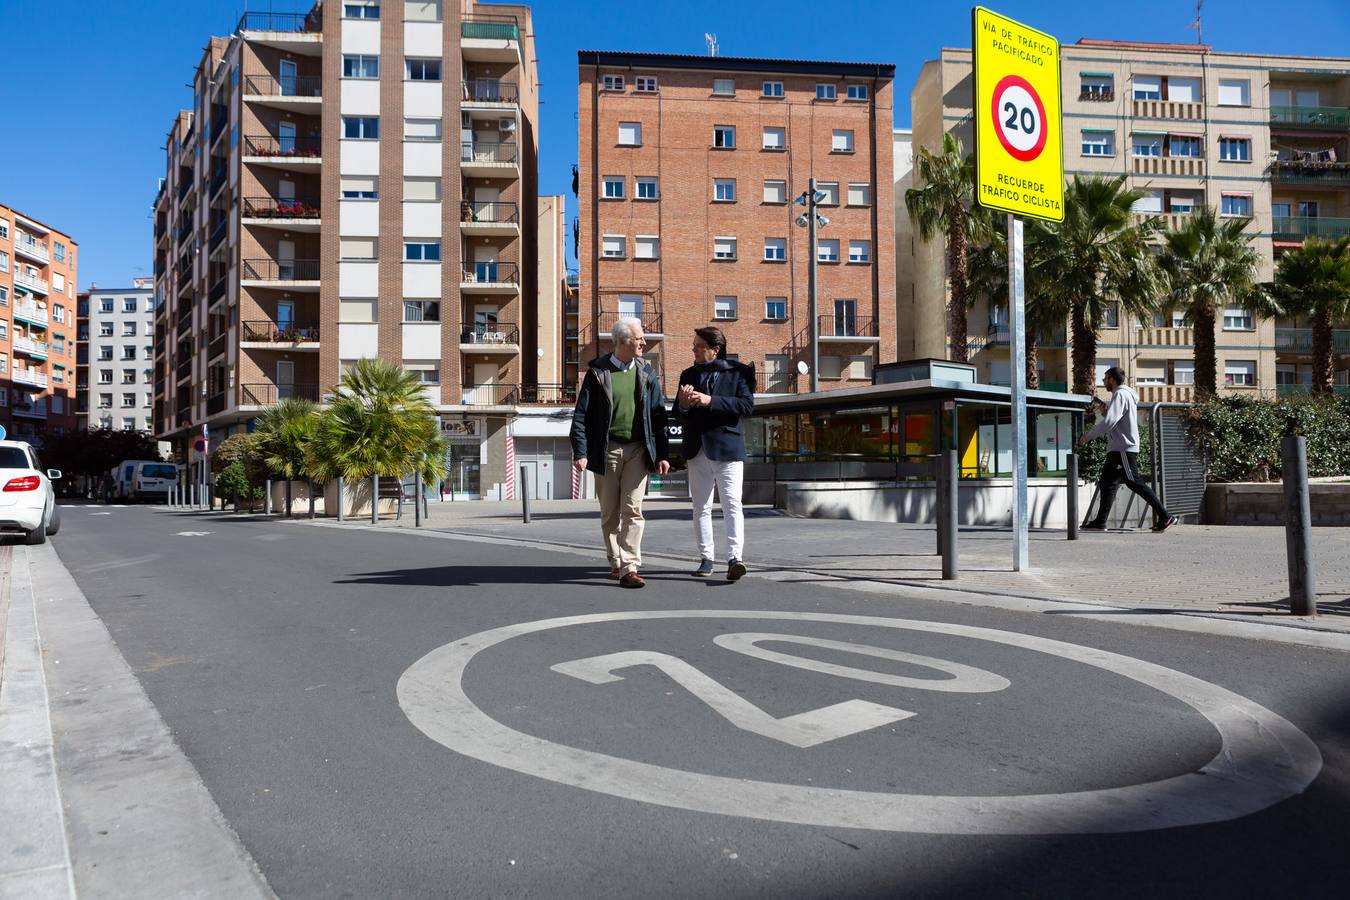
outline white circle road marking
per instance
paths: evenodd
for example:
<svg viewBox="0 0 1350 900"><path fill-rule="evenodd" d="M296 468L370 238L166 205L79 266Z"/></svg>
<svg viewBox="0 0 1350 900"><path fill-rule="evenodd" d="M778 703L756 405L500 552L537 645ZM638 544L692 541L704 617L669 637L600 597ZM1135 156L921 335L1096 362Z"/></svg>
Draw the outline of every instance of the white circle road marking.
<svg viewBox="0 0 1350 900"><path fill-rule="evenodd" d="M1118 833L1215 823L1249 815L1302 792L1319 773L1323 761L1315 744L1290 722L1245 697L1176 670L1106 651L1036 636L959 624L839 614L742 610L643 610L563 617L511 625L480 632L429 652L404 672L397 685L398 702L411 722L430 738L463 755L518 772L627 799L689 810L799 824L919 833L980 834ZM566 627L609 622L699 618L812 622L864 625L988 640L1090 665L1149 686L1194 708L1218 730L1223 745L1215 757L1197 771L1142 784L1097 790L1011 796L922 795L835 789L733 778L678 770L571 747L519 732L489 717L463 691L463 673L476 654L511 638Z"/></svg>

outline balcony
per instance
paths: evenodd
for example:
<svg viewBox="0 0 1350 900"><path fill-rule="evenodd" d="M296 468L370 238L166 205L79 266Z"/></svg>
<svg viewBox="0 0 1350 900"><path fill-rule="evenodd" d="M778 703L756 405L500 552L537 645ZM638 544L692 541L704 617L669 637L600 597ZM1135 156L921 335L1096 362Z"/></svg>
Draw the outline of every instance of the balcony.
<svg viewBox="0 0 1350 900"><path fill-rule="evenodd" d="M490 407L510 407L516 404L518 389L516 384L489 384L485 385L463 385L461 405L469 407L481 408Z"/></svg>
<svg viewBox="0 0 1350 900"><path fill-rule="evenodd" d="M45 327L49 324L49 312L44 308L40 308L35 304L20 301L14 306L13 317L17 320L22 320L34 325Z"/></svg>
<svg viewBox="0 0 1350 900"><path fill-rule="evenodd" d="M489 78L472 78L463 83L463 104L487 106L494 109L513 108L518 105L519 98L518 85L514 82L505 81Z"/></svg>
<svg viewBox="0 0 1350 900"><path fill-rule="evenodd" d="M1273 130L1280 130L1280 126L1289 126L1297 130L1307 129L1335 131L1344 131L1350 128L1350 109L1341 107L1321 107L1271 106L1270 111L1270 122Z"/></svg>
<svg viewBox="0 0 1350 900"><path fill-rule="evenodd" d="M499 262L481 262L463 265L460 291L481 294L517 294L519 290L519 269L515 263Z"/></svg>
<svg viewBox="0 0 1350 900"><path fill-rule="evenodd" d="M227 399L227 392L221 391L208 397L206 407L206 414L209 416L217 414L225 410Z"/></svg>
<svg viewBox="0 0 1350 900"><path fill-rule="evenodd" d="M16 286L25 288L35 293L45 295L49 295L49 284L47 280L31 274L17 268L17 265L14 274L14 282Z"/></svg>
<svg viewBox="0 0 1350 900"><path fill-rule="evenodd" d="M265 259L243 259L241 274L241 287L276 287L299 291L319 291L319 261L314 259L275 260Z"/></svg>
<svg viewBox="0 0 1350 900"><path fill-rule="evenodd" d="M48 415L48 407L46 397L33 401L26 399L16 401L11 408L13 415L20 417L45 420Z"/></svg>
<svg viewBox="0 0 1350 900"><path fill-rule="evenodd" d="M519 165L518 144L514 141L498 141L477 140L462 142L460 166L462 175L492 178L518 177Z"/></svg>
<svg viewBox="0 0 1350 900"><path fill-rule="evenodd" d="M279 198L271 197L244 198L242 212L243 224L279 228L295 231L318 232L321 224L319 203L317 199Z"/></svg>
<svg viewBox="0 0 1350 900"><path fill-rule="evenodd" d="M818 316L819 339L821 343L879 343L876 321L870 317L861 317L853 315L838 316L826 314Z"/></svg>
<svg viewBox="0 0 1350 900"><path fill-rule="evenodd" d="M50 253L46 245L24 232L16 230L14 241L14 248L16 255L21 255L39 263L48 264L50 260Z"/></svg>
<svg viewBox="0 0 1350 900"><path fill-rule="evenodd" d="M241 405L257 407L274 405L282 399L305 399L315 402L319 401L319 386L315 384L295 384L247 383L241 385Z"/></svg>
<svg viewBox="0 0 1350 900"><path fill-rule="evenodd" d="M1132 99L1132 113L1135 118L1155 118L1197 120L1204 119L1204 104L1196 102L1182 102L1155 100Z"/></svg>
<svg viewBox="0 0 1350 900"><path fill-rule="evenodd" d="M519 329L513 323L499 322L486 323L478 322L467 322L462 324L460 342L461 353L500 354L513 355L519 353L520 349Z"/></svg>
<svg viewBox="0 0 1350 900"><path fill-rule="evenodd" d="M221 243L225 238L228 232L228 219L222 218L213 229L208 242L208 251L214 251Z"/></svg>
<svg viewBox="0 0 1350 900"><path fill-rule="evenodd" d="M208 306L214 306L222 300L226 299L228 292L228 280L226 275L222 274L212 284L208 294Z"/></svg>
<svg viewBox="0 0 1350 900"><path fill-rule="evenodd" d="M461 205L461 217L460 228L462 233L477 235L495 235L518 236L520 231L517 204L513 202L485 202L463 201Z"/></svg>
<svg viewBox="0 0 1350 900"><path fill-rule="evenodd" d="M212 174L207 194L208 198L214 199L228 181L228 168L222 165L217 167Z"/></svg>
<svg viewBox="0 0 1350 900"><path fill-rule="evenodd" d="M208 361L213 360L226 352L228 344L227 345L228 332L222 332L209 340L207 357Z"/></svg>
<svg viewBox="0 0 1350 900"><path fill-rule="evenodd" d="M16 366L11 371L11 381L16 384L23 384L39 388L47 388L49 384L49 379L46 373L30 368Z"/></svg>
<svg viewBox="0 0 1350 900"><path fill-rule="evenodd" d="M243 78L243 101L278 109L303 114L318 114L321 99L321 78L317 76L303 76L297 75L278 78L269 75L257 76L250 75Z"/></svg>
<svg viewBox="0 0 1350 900"><path fill-rule="evenodd" d="M1136 174L1163 174L1204 178L1206 171L1206 163L1203 157L1176 157L1134 156L1132 160L1132 171Z"/></svg>
<svg viewBox="0 0 1350 900"><path fill-rule="evenodd" d="M1273 219L1273 236L1275 240L1290 241L1301 241L1308 237L1323 238L1337 238L1350 235L1350 218L1315 217L1301 216L1278 216Z"/></svg>
<svg viewBox="0 0 1350 900"><path fill-rule="evenodd" d="M522 384L516 398L519 405L571 406L575 404L577 396L577 389L575 385L549 384Z"/></svg>
<svg viewBox="0 0 1350 900"><path fill-rule="evenodd" d="M1313 330L1304 328L1275 328L1275 348L1277 352L1307 354L1311 354L1313 349ZM1350 354L1350 329L1333 329L1332 334L1332 351L1339 354Z"/></svg>
<svg viewBox="0 0 1350 900"><path fill-rule="evenodd" d="M508 15L494 15L482 14L466 16L461 21L461 49L464 60L483 62L520 62L519 26L516 17Z"/></svg>
<svg viewBox="0 0 1350 900"><path fill-rule="evenodd" d="M183 355L176 367L175 372L176 381L181 382L191 377L193 365L192 355L190 352Z"/></svg>
<svg viewBox="0 0 1350 900"><path fill-rule="evenodd" d="M253 135L244 137L244 162L275 165L283 168L304 170L318 167L321 163L321 139L317 136L293 136Z"/></svg>
<svg viewBox="0 0 1350 900"><path fill-rule="evenodd" d="M309 14L292 13L248 12L243 14L237 27L238 34L249 42L306 56L319 56L322 49L322 6L317 4Z"/></svg>
<svg viewBox="0 0 1350 900"><path fill-rule="evenodd" d="M1171 385L1136 385L1140 403L1172 402L1189 403L1194 400L1194 386L1189 384L1175 384Z"/></svg>
<svg viewBox="0 0 1350 900"><path fill-rule="evenodd" d="M1080 102L1114 102L1115 98L1115 94L1114 90L1081 90L1078 98Z"/></svg>
<svg viewBox="0 0 1350 900"><path fill-rule="evenodd" d="M1158 219L1165 229L1175 231L1183 227L1190 219L1191 213L1176 211L1165 213L1158 211L1141 211L1133 213L1136 222L1142 223L1150 219Z"/></svg>
<svg viewBox="0 0 1350 900"><path fill-rule="evenodd" d="M1281 397L1296 396L1306 396L1312 393L1312 385L1296 384L1278 384L1277 389L1277 396ZM1334 396L1350 397L1350 385L1334 384L1332 388Z"/></svg>
<svg viewBox="0 0 1350 900"><path fill-rule="evenodd" d="M1350 185L1350 163L1340 162L1289 161L1281 160L1271 164L1270 171L1271 180L1276 183L1307 187L1328 186L1333 187Z"/></svg>
<svg viewBox="0 0 1350 900"><path fill-rule="evenodd" d="M47 359L49 351L49 346L47 342L16 334L13 338L13 351L17 354L23 354L35 358Z"/></svg>
<svg viewBox="0 0 1350 900"><path fill-rule="evenodd" d="M318 350L320 329L318 324L299 324L292 322L277 323L269 320L255 320L242 322L241 345L256 349Z"/></svg>
<svg viewBox="0 0 1350 900"><path fill-rule="evenodd" d="M614 325L620 317L627 317L638 318L642 323L645 337L650 341L661 340L664 336L661 312L642 311L632 312L602 311L597 320L596 327L599 340L603 342L612 342L611 332Z"/></svg>
<svg viewBox="0 0 1350 900"><path fill-rule="evenodd" d="M1151 326L1138 329L1136 344L1141 347L1194 347L1194 336L1193 329L1189 327L1165 327Z"/></svg>

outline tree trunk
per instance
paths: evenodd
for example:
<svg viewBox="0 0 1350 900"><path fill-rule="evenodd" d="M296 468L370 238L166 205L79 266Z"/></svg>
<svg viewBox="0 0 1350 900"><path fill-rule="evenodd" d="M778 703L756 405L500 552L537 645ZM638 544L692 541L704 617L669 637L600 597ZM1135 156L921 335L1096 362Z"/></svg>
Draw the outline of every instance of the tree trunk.
<svg viewBox="0 0 1350 900"><path fill-rule="evenodd" d="M952 210L950 218L951 224L948 231L948 266L951 290L948 311L949 359L963 363L968 362L968 343L967 334L968 262L965 214L963 209Z"/></svg>
<svg viewBox="0 0 1350 900"><path fill-rule="evenodd" d="M1025 360L1026 372L1025 383L1028 390L1039 390L1039 374L1038 357L1037 334L1035 329L1027 327L1025 331Z"/></svg>
<svg viewBox="0 0 1350 900"><path fill-rule="evenodd" d="M1204 304L1195 309L1193 334L1194 348L1194 388L1197 399L1215 395L1217 388L1217 365L1215 343L1215 313L1212 305Z"/></svg>
<svg viewBox="0 0 1350 900"><path fill-rule="evenodd" d="M1071 313L1072 343L1072 393L1090 395L1094 393L1096 384L1095 369L1095 355L1097 340L1096 327L1090 327L1086 319L1082 301L1074 301Z"/></svg>
<svg viewBox="0 0 1350 900"><path fill-rule="evenodd" d="M1323 307L1316 310L1312 317L1312 344L1313 366L1311 391L1315 395L1330 395L1334 392L1333 379L1336 358L1333 349L1332 319L1328 309Z"/></svg>

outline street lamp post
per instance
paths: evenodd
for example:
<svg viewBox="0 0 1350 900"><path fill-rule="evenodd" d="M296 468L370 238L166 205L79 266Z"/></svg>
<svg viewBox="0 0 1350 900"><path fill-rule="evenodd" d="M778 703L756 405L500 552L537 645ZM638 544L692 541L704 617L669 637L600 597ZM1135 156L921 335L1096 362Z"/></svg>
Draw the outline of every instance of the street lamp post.
<svg viewBox="0 0 1350 900"><path fill-rule="evenodd" d="M829 220L815 212L825 194L817 190L816 181L813 176L808 182L808 190L796 199L797 204L806 207L806 212L796 218L796 225L807 228L809 261L808 277L809 323L811 358L809 376L810 392L818 392L819 338L819 321L817 288L818 270L817 227L828 226Z"/></svg>

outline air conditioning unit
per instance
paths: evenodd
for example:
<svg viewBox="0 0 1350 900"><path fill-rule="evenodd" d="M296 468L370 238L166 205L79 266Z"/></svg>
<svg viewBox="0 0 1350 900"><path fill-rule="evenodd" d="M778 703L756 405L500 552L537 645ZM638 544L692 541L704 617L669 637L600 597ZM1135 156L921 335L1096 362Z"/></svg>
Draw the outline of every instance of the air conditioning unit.
<svg viewBox="0 0 1350 900"><path fill-rule="evenodd" d="M498 123L498 130L501 132L514 132L516 128L516 122L514 118L501 118Z"/></svg>

